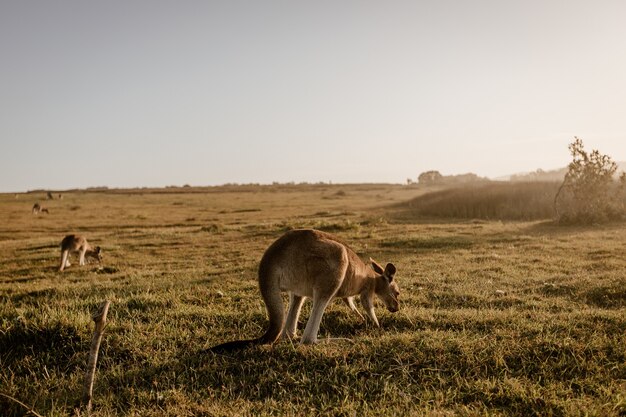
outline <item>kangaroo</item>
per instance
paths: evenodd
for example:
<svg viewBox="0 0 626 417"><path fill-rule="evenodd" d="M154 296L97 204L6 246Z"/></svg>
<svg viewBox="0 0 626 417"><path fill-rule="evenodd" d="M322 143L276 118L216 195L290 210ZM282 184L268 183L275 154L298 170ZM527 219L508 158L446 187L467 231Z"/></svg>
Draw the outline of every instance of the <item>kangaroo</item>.
<svg viewBox="0 0 626 417"><path fill-rule="evenodd" d="M101 249L99 246L93 247L90 245L84 237L75 235L68 235L61 241L61 262L59 270L61 272L67 267L71 265L69 261L69 256L71 252L79 252L79 265L85 265L85 257L87 256L96 259L99 263L102 259Z"/></svg>
<svg viewBox="0 0 626 417"><path fill-rule="evenodd" d="M49 214L49 209L43 206L38 203L36 203L33 205L32 212L34 215L38 215L40 213L44 213Z"/></svg>
<svg viewBox="0 0 626 417"><path fill-rule="evenodd" d="M267 248L260 262L258 276L260 291L269 316L269 324L265 334L255 339L235 341L214 346L211 351L216 352L227 351L254 345L275 343L281 335L285 338L293 338L296 333L298 317L305 298L312 298L313 302L311 313L301 339L301 344L312 344L317 342L317 336L323 312L332 298L341 298L356 312L353 297L359 295L362 304L369 318L379 327L379 323L374 311L374 295L381 299L389 311L394 312L399 310L399 289L394 279L396 268L389 262L384 269L377 263L370 259L372 268L368 267L353 250L333 236L324 232L308 229L288 231ZM289 305L286 322L281 294L282 290L289 293Z"/></svg>

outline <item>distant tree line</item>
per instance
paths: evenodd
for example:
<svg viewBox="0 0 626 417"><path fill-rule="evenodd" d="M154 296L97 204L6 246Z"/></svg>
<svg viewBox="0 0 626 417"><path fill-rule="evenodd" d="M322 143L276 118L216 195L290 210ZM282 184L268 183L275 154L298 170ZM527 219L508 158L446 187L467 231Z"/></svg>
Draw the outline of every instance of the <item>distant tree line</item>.
<svg viewBox="0 0 626 417"><path fill-rule="evenodd" d="M563 181L568 168L561 168L561 169L545 171L546 170L538 169L534 172L519 174L515 174L511 175L510 180L512 182L523 182L546 181Z"/></svg>
<svg viewBox="0 0 626 417"><path fill-rule="evenodd" d="M434 185L456 185L489 181L489 179L479 176L473 173L469 173L457 175L443 175L438 171L432 170L430 171L422 172L418 177L418 184L427 186Z"/></svg>

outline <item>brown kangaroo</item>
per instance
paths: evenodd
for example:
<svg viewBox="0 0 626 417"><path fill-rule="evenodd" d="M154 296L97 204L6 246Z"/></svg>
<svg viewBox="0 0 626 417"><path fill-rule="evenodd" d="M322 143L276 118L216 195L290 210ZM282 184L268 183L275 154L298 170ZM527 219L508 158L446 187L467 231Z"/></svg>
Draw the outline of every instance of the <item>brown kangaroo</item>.
<svg viewBox="0 0 626 417"><path fill-rule="evenodd" d="M343 298L350 308L356 311L352 297L358 295L367 314L376 326L380 326L374 311L374 295L381 299L389 311L394 312L399 310L399 289L394 279L396 268L390 262L384 269L370 258L372 269L365 264L352 249L328 233L315 230L304 229L289 231L268 247L261 260L258 274L259 288L269 316L269 326L263 335L255 339L234 341L215 346L210 350L217 352L232 350L254 345L275 343L281 335L286 338L293 338L296 332L298 317L305 298L312 298L313 302L311 313L301 339L301 344L312 344L317 342L317 336L323 312L332 298ZM284 290L289 293L289 307L286 322L281 294Z"/></svg>
<svg viewBox="0 0 626 417"><path fill-rule="evenodd" d="M79 253L79 265L85 265L85 256L96 259L99 263L102 259L101 249L99 246L93 247L90 245L84 237L75 235L68 235L61 241L61 262L59 271L63 271L65 268L70 266L69 258L70 252Z"/></svg>

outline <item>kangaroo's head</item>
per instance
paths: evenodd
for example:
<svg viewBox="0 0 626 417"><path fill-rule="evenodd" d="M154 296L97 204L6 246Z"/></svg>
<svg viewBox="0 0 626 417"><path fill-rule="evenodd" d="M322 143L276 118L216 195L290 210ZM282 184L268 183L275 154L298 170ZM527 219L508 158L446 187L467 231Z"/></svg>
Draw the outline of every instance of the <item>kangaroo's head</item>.
<svg viewBox="0 0 626 417"><path fill-rule="evenodd" d="M102 260L102 253L101 248L100 246L96 246L96 247L86 253L86 255L91 257L95 259L99 262L103 261Z"/></svg>
<svg viewBox="0 0 626 417"><path fill-rule="evenodd" d="M370 259L373 270L377 273L375 292L378 297L382 300L386 307L391 312L397 312L399 309L399 305L398 298L400 293L398 285L394 280L394 276L396 272L396 267L389 262L384 269L377 263L374 260Z"/></svg>

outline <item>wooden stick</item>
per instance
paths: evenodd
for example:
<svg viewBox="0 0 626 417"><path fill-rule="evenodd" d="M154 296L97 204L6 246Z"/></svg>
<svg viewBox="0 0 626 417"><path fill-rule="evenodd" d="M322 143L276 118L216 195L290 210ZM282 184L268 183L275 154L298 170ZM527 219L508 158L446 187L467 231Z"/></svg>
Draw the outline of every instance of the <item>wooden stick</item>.
<svg viewBox="0 0 626 417"><path fill-rule="evenodd" d="M20 405L27 409L28 413L32 414L37 417L44 417L39 414L31 407L27 405L15 398L5 394L1 393L0 394L0 395L15 402Z"/></svg>
<svg viewBox="0 0 626 417"><path fill-rule="evenodd" d="M111 302L107 300L102 303L96 313L91 316L95 323L95 328L92 340L85 379L82 402L87 411L88 415L90 414L95 373L99 350L106 322L108 310Z"/></svg>

